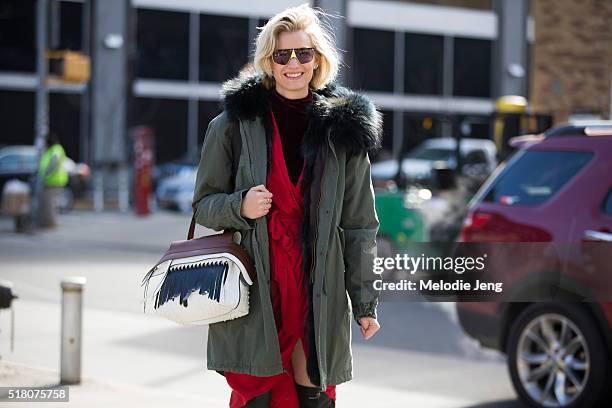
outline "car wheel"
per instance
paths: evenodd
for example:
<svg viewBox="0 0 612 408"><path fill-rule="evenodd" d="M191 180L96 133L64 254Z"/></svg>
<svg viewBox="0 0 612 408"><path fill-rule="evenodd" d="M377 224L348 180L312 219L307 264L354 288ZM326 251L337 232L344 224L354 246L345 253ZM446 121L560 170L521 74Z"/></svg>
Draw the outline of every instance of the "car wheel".
<svg viewBox="0 0 612 408"><path fill-rule="evenodd" d="M580 306L575 304L549 304L541 303L532 305L523 310L511 326L507 346L509 371L514 387L520 398L527 405L533 407L591 407L603 399L610 369L608 354L595 321L590 314Z"/></svg>

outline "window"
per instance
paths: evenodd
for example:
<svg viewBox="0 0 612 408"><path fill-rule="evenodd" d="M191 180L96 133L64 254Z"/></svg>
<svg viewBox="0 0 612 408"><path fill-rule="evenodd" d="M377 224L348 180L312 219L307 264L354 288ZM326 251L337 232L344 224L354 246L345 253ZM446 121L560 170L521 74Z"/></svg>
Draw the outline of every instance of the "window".
<svg viewBox="0 0 612 408"><path fill-rule="evenodd" d="M64 1L60 3L60 49L81 50L82 48L82 11L83 3L69 2Z"/></svg>
<svg viewBox="0 0 612 408"><path fill-rule="evenodd" d="M436 116L419 113L404 113L404 136L402 150L403 155L413 149L427 139L442 136L443 117L439 116Z"/></svg>
<svg viewBox="0 0 612 408"><path fill-rule="evenodd" d="M133 125L143 125L151 127L154 133L155 139L156 161L161 163L181 158L187 152L187 101L183 100L160 99L154 98L134 98L134 121Z"/></svg>
<svg viewBox="0 0 612 408"><path fill-rule="evenodd" d="M200 15L200 66L199 77L201 81L221 82L235 76L248 61L249 43L249 20L245 18L205 15Z"/></svg>
<svg viewBox="0 0 612 408"><path fill-rule="evenodd" d="M0 0L0 70L13 71L35 71L35 4L34 0Z"/></svg>
<svg viewBox="0 0 612 408"><path fill-rule="evenodd" d="M386 31L356 28L352 32L353 36L352 41L353 45L352 65L351 70L353 87L370 91L393 92L394 76L394 33L390 31Z"/></svg>
<svg viewBox="0 0 612 408"><path fill-rule="evenodd" d="M610 190L607 195L606 200L605 198L604 202L602 206L602 209L605 214L612 215L612 190Z"/></svg>
<svg viewBox="0 0 612 408"><path fill-rule="evenodd" d="M2 123L2 132L0 132L0 145L21 144L33 144L34 140L35 106L35 96L34 92L0 90L0 123Z"/></svg>
<svg viewBox="0 0 612 408"><path fill-rule="evenodd" d="M491 98L491 41L487 40L460 38L454 38L454 44L453 95L458 96Z"/></svg>
<svg viewBox="0 0 612 408"><path fill-rule="evenodd" d="M439 36L407 33L405 36L405 52L404 89L407 94L441 95L443 91L443 66L444 44L443 37Z"/></svg>
<svg viewBox="0 0 612 408"><path fill-rule="evenodd" d="M49 123L50 129L57 133L68 157L76 161L80 161L84 159L80 155L80 109L81 95L70 93L51 93L49 97Z"/></svg>
<svg viewBox="0 0 612 408"><path fill-rule="evenodd" d="M198 143L200 146L203 142L206 131L210 121L220 113L221 113L222 109L220 102L216 101L200 101L198 104Z"/></svg>
<svg viewBox="0 0 612 408"><path fill-rule="evenodd" d="M0 157L0 172L5 173L13 172L23 170L23 159L20 155L16 154L8 154Z"/></svg>
<svg viewBox="0 0 612 408"><path fill-rule="evenodd" d="M534 206L543 203L551 197L589 162L594 154L587 152L545 151L519 151L492 186L485 196L484 201L510 205Z"/></svg>
<svg viewBox="0 0 612 408"><path fill-rule="evenodd" d="M138 9L137 16L137 76L143 78L169 79L176 80L188 80L189 22L189 15L184 13L142 9Z"/></svg>

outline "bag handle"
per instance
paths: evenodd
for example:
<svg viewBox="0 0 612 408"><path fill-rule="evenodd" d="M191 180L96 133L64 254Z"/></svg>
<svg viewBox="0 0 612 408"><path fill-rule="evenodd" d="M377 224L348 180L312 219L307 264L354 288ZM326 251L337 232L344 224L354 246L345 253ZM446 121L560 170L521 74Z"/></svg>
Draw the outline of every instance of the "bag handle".
<svg viewBox="0 0 612 408"><path fill-rule="evenodd" d="M231 176L232 186L231 191L235 190L235 180L237 172L242 145L242 141L240 133L239 123L235 121L230 121L228 128L230 135L232 154L232 163ZM187 240L191 240L194 236L196 223L196 208L198 204L197 202L196 204L192 205L193 212L191 221L187 236Z"/></svg>

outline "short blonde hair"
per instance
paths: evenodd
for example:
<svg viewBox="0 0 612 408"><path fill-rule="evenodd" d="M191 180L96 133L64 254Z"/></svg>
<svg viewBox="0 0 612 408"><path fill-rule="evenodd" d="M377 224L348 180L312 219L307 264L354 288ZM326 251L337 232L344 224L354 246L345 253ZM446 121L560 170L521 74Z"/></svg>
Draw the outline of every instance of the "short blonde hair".
<svg viewBox="0 0 612 408"><path fill-rule="evenodd" d="M272 54L275 49L278 35L283 32L290 32L303 31L307 33L312 41L312 45L319 57L318 67L314 72L310 87L316 89L321 89L337 77L339 66L339 59L332 30L319 19L319 15L326 15L323 11L311 8L307 3L299 6L289 8L275 15L261 28L256 40L254 60L253 64L256 70L263 74L264 85L269 88L273 87L275 82L272 67Z"/></svg>

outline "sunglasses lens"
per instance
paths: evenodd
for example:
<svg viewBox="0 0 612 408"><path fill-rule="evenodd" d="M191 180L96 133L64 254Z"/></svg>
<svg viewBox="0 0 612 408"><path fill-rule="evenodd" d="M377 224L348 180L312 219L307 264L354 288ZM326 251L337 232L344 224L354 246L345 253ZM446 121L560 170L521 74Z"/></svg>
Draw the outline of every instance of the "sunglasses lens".
<svg viewBox="0 0 612 408"><path fill-rule="evenodd" d="M273 52L273 59L275 63L283 65L286 65L289 61L291 53L291 50L287 50L283 49L281 50L277 50Z"/></svg>
<svg viewBox="0 0 612 408"><path fill-rule="evenodd" d="M314 56L314 51L315 50L306 48L307 49L300 49L296 50L296 54L299 61L299 62L303 64L312 61L312 60Z"/></svg>

